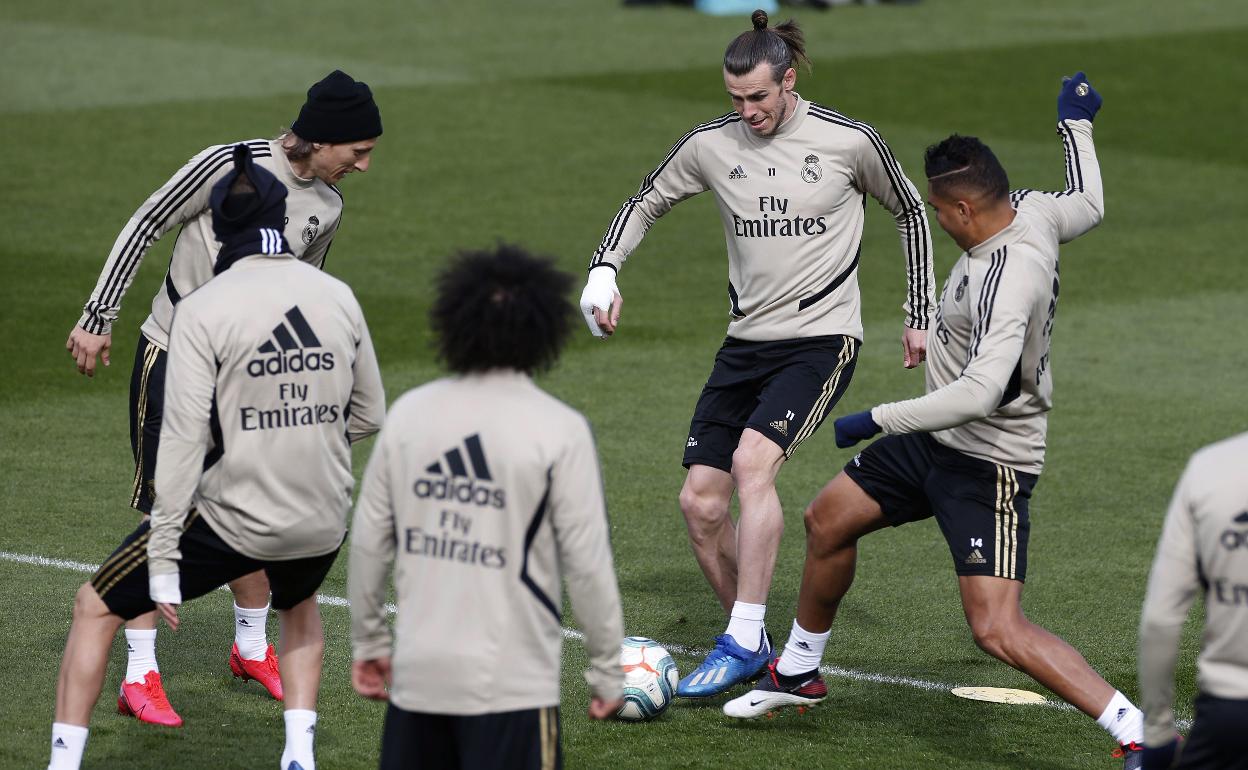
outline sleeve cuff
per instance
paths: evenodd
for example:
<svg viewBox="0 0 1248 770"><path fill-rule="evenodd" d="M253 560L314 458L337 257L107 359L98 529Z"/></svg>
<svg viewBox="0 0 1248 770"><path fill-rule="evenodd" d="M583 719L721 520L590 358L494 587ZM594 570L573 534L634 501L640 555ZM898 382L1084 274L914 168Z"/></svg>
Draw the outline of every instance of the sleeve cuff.
<svg viewBox="0 0 1248 770"><path fill-rule="evenodd" d="M181 604L180 583L178 571L161 573L155 572L149 572L149 595L154 603Z"/></svg>
<svg viewBox="0 0 1248 770"><path fill-rule="evenodd" d="M623 697L623 670L617 666L616 671L609 673L598 671L594 669L586 670L584 675L592 696L607 701L614 701Z"/></svg>
<svg viewBox="0 0 1248 770"><path fill-rule="evenodd" d="M357 661L378 659L392 656L392 639L387 636L353 643L353 660Z"/></svg>

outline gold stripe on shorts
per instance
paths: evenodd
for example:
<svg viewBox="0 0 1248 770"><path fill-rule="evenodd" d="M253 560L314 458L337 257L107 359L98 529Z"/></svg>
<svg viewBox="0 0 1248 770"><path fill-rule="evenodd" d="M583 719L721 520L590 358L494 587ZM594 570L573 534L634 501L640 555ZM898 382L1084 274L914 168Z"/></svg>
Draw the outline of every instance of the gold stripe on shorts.
<svg viewBox="0 0 1248 770"><path fill-rule="evenodd" d="M90 581L97 594L102 597L136 568L147 561L147 547L151 533L150 528L128 546L110 557L97 571ZM191 509L183 523L182 529L185 532L198 515L197 509Z"/></svg>
<svg viewBox="0 0 1248 770"><path fill-rule="evenodd" d="M997 465L997 488L995 510L996 527L994 551L994 576L1016 579L1017 565L1017 545L1018 515L1014 505L1014 500L1018 491L1016 472L1011 468Z"/></svg>
<svg viewBox="0 0 1248 770"><path fill-rule="evenodd" d="M142 493L143 447L144 433L143 429L147 412L147 400L149 375L156 362L161 350L158 346L148 341L144 355L144 359L139 387L140 391L135 420L135 434L137 438L135 452L135 462L136 466L131 503L131 507L137 507Z"/></svg>
<svg viewBox="0 0 1248 770"><path fill-rule="evenodd" d="M559 738L558 731L558 720L555 707L544 707L539 709L539 725L541 748L541 770L555 770L557 763Z"/></svg>
<svg viewBox="0 0 1248 770"><path fill-rule="evenodd" d="M821 422L824 411L836 392L839 385L839 381L846 366L854 360L854 353L857 342L854 338L846 336L838 357L838 363L831 376L825 383L819 397L811 409L805 422L785 451L785 458L790 457L800 443L813 434Z"/></svg>

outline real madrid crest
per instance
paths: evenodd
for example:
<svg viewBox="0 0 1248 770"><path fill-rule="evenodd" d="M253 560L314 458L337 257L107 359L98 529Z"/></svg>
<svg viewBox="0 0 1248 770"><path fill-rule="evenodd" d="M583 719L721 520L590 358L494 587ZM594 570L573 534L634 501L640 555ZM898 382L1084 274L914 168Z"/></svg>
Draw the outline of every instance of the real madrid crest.
<svg viewBox="0 0 1248 770"><path fill-rule="evenodd" d="M818 182L822 176L822 170L820 166L818 156L811 154L804 158L804 165L801 171L801 176L804 181L811 184Z"/></svg>
<svg viewBox="0 0 1248 770"><path fill-rule="evenodd" d="M966 288L969 282L969 276L964 275L957 287L955 293L955 302L961 302L965 294Z"/></svg>
<svg viewBox="0 0 1248 770"><path fill-rule="evenodd" d="M317 234L319 229L319 219L315 216L310 216L307 224L302 232L302 239L305 245L311 245Z"/></svg>

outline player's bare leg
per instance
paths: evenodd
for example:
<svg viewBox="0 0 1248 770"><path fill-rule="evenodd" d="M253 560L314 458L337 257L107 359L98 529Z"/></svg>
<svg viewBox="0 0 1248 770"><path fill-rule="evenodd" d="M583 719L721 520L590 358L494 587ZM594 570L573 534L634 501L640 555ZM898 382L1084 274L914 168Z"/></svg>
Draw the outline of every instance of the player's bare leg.
<svg viewBox="0 0 1248 770"><path fill-rule="evenodd" d="M1028 675L1089 716L1099 717L1116 691L1087 662L1079 652L1061 638L1028 620L1021 609L1022 582L1005 578L986 576L959 576L963 607L975 641L982 650Z"/></svg>
<svg viewBox="0 0 1248 770"><path fill-rule="evenodd" d="M285 770L295 761L304 770L314 770L313 744L315 732L317 701L321 676L324 647L323 629L315 594L289 610L279 612L281 628L282 686L285 693L285 709L286 741L280 765Z"/></svg>
<svg viewBox="0 0 1248 770"><path fill-rule="evenodd" d="M775 485L776 478L785 458L781 448L762 434L746 427L733 457L732 479L736 486L740 507L737 543L737 557L738 571L736 600L756 604L766 604L784 525L782 509Z"/></svg>
<svg viewBox="0 0 1248 770"><path fill-rule="evenodd" d="M692 549L699 565L726 613L731 611L737 593L737 529L728 509L734 489L732 477L729 473L709 466L695 464L690 467L680 494L680 504L686 523Z"/></svg>
<svg viewBox="0 0 1248 770"><path fill-rule="evenodd" d="M121 618L111 613L90 583L84 583L75 596L72 624L66 645L58 678L55 717L57 722L86 727L89 721L90 714L101 692L112 640L123 622Z"/></svg>
<svg viewBox="0 0 1248 770"><path fill-rule="evenodd" d="M240 577L228 584L234 595L235 629L235 641L229 656L229 666L235 677L260 682L274 699L283 700L284 692L279 673L278 658L272 645L268 644L266 632L270 588L267 574L262 570Z"/></svg>
<svg viewBox="0 0 1248 770"><path fill-rule="evenodd" d="M773 442L752 429L745 429L734 453L730 481L723 489L736 487L741 509L736 535L736 584L732 593L717 591L730 616L727 631L717 637L715 647L701 664L677 684L677 696L694 698L711 697L755 676L765 667L772 654L770 642L765 633L765 605L783 528L783 518L774 480L784 459L783 451ZM723 516L727 518L725 496Z"/></svg>
<svg viewBox="0 0 1248 770"><path fill-rule="evenodd" d="M888 526L879 504L862 490L849 476L841 472L825 486L804 513L807 550L799 596L797 623L809 632L822 634L830 630L841 600L851 587L856 567L857 542L863 536Z"/></svg>

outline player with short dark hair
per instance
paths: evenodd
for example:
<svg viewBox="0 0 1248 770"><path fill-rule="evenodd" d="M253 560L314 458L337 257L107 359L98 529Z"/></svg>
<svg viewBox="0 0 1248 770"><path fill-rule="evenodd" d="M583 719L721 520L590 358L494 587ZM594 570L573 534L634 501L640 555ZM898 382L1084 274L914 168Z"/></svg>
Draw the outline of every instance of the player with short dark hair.
<svg viewBox="0 0 1248 770"><path fill-rule="evenodd" d="M622 618L599 466L590 427L582 415L543 392L529 376L554 364L576 315L566 296L572 277L515 247L502 246L494 250L461 254L439 277L431 318L440 357L453 374L403 394L392 406L367 467L353 523L349 573L355 690L366 697L389 701L381 749L381 768L551 768L561 766L560 723L561 583L565 585L584 636L589 660L590 718L613 716L622 703ZM387 576L392 567L397 608L393 632L386 620Z"/></svg>
<svg viewBox="0 0 1248 770"><path fill-rule="evenodd" d="M1010 194L1004 170L989 148L973 137L953 136L927 149L928 198L940 225L964 251L944 286L928 351L926 395L836 419L837 445L846 448L882 432L888 434L862 451L819 494L806 512L807 552L797 616L784 651L752 692L725 705L729 716L754 717L780 705L818 703L828 693L818 669L838 606L853 581L858 539L877 530L935 517L950 549L968 623L979 648L1027 674L1094 719L1118 741L1128 767L1139 767L1142 713L1094 671L1072 646L1024 617L1021 605L1029 532L1028 503L1043 465L1052 380L1049 352L1058 295L1058 247L1095 227L1103 217L1102 185L1092 137L1092 121L1102 101L1081 71L1063 85L1058 100L1058 128L1066 153L1067 189L1053 194L1021 189Z"/></svg>
<svg viewBox="0 0 1248 770"><path fill-rule="evenodd" d="M688 472L679 498L696 560L729 619L726 629L703 664L681 680L676 692L683 697L713 697L759 672L773 653L763 620L783 527L783 515L775 482L783 464L818 428L850 385L863 335L857 274L868 194L877 199L894 217L907 267L903 365L910 369L923 361L933 288L930 235L921 199L882 137L869 125L802 98L794 91L799 63L807 60L802 32L792 20L771 28L762 10L753 13L753 28L735 38L724 53L723 77L734 111L688 132L620 209L595 253L580 305L593 334L604 337L616 331L622 302L614 277L650 226L680 201L709 189L716 195L728 253L728 332L696 405L682 461ZM740 503L740 519L734 523L729 507L734 491Z"/></svg>
<svg viewBox="0 0 1248 770"><path fill-rule="evenodd" d="M165 404L156 480L158 495L151 514L78 591L58 683L50 769L78 768L85 745L90 713L100 694L112 639L123 622L158 608L174 631L178 627L177 605L245 575L265 571L280 620L286 735L281 770L314 770L313 742L324 643L315 595L345 537L353 481L350 443L376 433L384 416L384 392L362 308L346 284L295 258L282 232L287 188L276 176L254 162L247 144L235 146L231 170L210 192L214 236L222 245L213 268L218 275L180 302L170 330Z"/></svg>
<svg viewBox="0 0 1248 770"><path fill-rule="evenodd" d="M1156 553L1143 606L1139 632L1139 679L1144 715L1144 769L1175 768L1187 770L1248 770L1244 731L1248 723L1248 480L1243 471L1248 465L1248 436L1247 432L1203 448L1192 456L1174 491ZM1173 711L1176 663L1184 624L1197 594L1204 598L1204 627L1197 665L1198 694L1195 700L1195 716L1188 739L1179 744Z"/></svg>
<svg viewBox="0 0 1248 770"><path fill-rule="evenodd" d="M142 327L130 381L130 439L136 467L130 505L144 515L150 514L155 496L155 470L162 420L167 346L174 310L182 299L210 279L221 244L214 235L209 199L215 183L229 173L234 144L213 146L199 153L141 205L118 236L79 321L65 343L81 372L93 377L99 356L108 367L112 326L118 316L123 297L149 248L166 233L181 225L164 282ZM278 228L292 254L315 267L322 268L340 222L343 197L334 185L349 173L366 171L382 128L378 109L368 86L337 69L308 89L307 98L290 130L272 140L255 139L246 142L257 164L271 173L287 188L286 219ZM235 640L227 661L235 677L260 681L275 699L283 699L277 658L266 636L269 589L263 573L241 577L230 584L235 598ZM156 616L152 612L126 623L128 662L119 695L119 709L145 722L173 726L183 723L166 698L155 654Z"/></svg>

